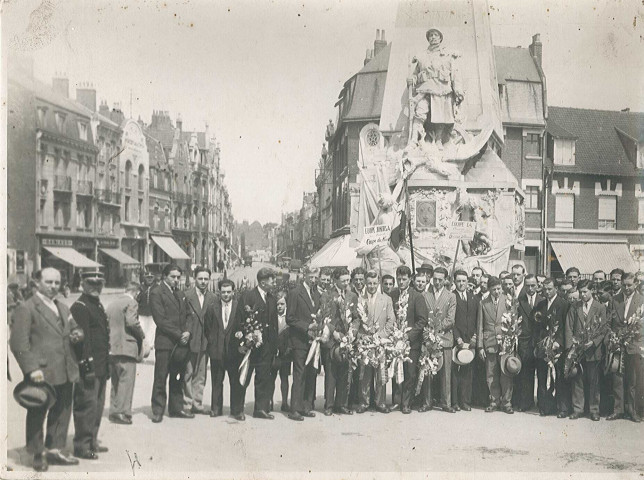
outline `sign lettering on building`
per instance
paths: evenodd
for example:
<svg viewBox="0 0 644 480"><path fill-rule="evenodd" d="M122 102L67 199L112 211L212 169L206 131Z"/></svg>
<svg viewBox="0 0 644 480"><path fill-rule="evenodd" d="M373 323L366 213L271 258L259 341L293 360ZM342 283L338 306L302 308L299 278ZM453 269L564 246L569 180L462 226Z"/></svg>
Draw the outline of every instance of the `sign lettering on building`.
<svg viewBox="0 0 644 480"><path fill-rule="evenodd" d="M468 241L472 241L475 233L476 226L476 222L458 221L452 221L450 225L447 230L447 235L449 239L452 239Z"/></svg>
<svg viewBox="0 0 644 480"><path fill-rule="evenodd" d="M43 238L42 241L42 245L45 246L71 247L73 247L73 240L69 239L61 238Z"/></svg>
<svg viewBox="0 0 644 480"><path fill-rule="evenodd" d="M368 246L377 246L389 244L388 243L391 236L391 225L380 224L382 225L376 225L365 227L363 232L362 243Z"/></svg>

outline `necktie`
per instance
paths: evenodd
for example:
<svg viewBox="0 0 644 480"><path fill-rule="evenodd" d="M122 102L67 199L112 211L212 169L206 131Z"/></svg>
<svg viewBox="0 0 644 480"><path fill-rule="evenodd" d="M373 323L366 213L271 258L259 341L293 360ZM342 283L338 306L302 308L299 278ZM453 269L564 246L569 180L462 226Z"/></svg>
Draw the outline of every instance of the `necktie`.
<svg viewBox="0 0 644 480"><path fill-rule="evenodd" d="M58 317L57 315L58 324L62 331L63 329L64 331L64 321L62 315L60 311L59 303L56 299L54 302L58 311Z"/></svg>
<svg viewBox="0 0 644 480"><path fill-rule="evenodd" d="M466 294L465 292L461 292L461 298L463 301L467 301Z"/></svg>
<svg viewBox="0 0 644 480"><path fill-rule="evenodd" d="M529 304L531 308L534 306L534 295L530 295L532 296L529 296Z"/></svg>
<svg viewBox="0 0 644 480"><path fill-rule="evenodd" d="M228 328L227 327L229 320L229 305L228 303L224 303L224 313L223 318L224 328Z"/></svg>

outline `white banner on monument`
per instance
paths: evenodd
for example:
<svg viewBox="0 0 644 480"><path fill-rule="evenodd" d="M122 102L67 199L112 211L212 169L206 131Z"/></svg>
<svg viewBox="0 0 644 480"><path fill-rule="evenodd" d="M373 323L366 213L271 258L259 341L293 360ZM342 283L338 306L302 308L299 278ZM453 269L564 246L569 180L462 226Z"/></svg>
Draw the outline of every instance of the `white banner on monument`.
<svg viewBox="0 0 644 480"><path fill-rule="evenodd" d="M361 243L366 246L373 247L388 244L391 236L391 225L382 224L380 225L376 225L368 226L364 227L363 235Z"/></svg>
<svg viewBox="0 0 644 480"><path fill-rule="evenodd" d="M452 221L450 225L447 230L447 235L449 239L454 239L466 241L472 241L474 236L476 227L476 222L458 221Z"/></svg>

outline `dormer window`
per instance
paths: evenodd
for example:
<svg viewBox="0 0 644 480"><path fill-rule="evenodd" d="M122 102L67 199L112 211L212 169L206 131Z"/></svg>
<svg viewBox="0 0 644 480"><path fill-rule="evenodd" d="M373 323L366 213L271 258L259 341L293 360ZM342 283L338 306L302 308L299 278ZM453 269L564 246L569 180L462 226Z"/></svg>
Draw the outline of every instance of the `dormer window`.
<svg viewBox="0 0 644 480"><path fill-rule="evenodd" d="M568 166L575 165L575 141L571 139L555 138L554 143L554 152L553 156L555 165L561 165Z"/></svg>
<svg viewBox="0 0 644 480"><path fill-rule="evenodd" d="M58 131L62 133L64 130L66 115L65 113L59 112L55 112L55 117L56 127Z"/></svg>
<svg viewBox="0 0 644 480"><path fill-rule="evenodd" d="M37 114L38 118L39 126L43 127L45 124L45 120L47 109L47 107L38 107L37 110Z"/></svg>
<svg viewBox="0 0 644 480"><path fill-rule="evenodd" d="M88 129L87 124L82 122L78 122L79 134L80 139L84 141L88 141Z"/></svg>

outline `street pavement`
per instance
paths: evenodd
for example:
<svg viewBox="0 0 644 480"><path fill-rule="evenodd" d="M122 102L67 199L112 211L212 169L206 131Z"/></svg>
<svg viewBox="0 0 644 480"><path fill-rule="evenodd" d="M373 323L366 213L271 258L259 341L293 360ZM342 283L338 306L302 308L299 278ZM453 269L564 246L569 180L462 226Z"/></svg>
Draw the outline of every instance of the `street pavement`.
<svg viewBox="0 0 644 480"><path fill-rule="evenodd" d="M386 415L370 412L361 415L325 417L321 412L323 406L324 376L317 376L317 417L300 422L291 421L280 410L279 379L275 395L275 421L252 419L253 395L252 381L246 396L246 422L238 422L229 416L229 391L226 378L224 396L224 416L216 418L201 416L191 419L165 418L159 425L151 422L150 396L153 377L153 364L149 359L138 366L133 405L133 426L111 424L108 420L110 387L108 382L106 407L99 435L101 442L111 450L95 461L82 461L75 468L50 466L50 472L114 472L118 476L173 475L201 472L282 472L286 475L296 472L335 476L340 472L395 472L399 476L405 472L576 472L611 473L644 472L643 426L626 420L593 422L588 419L573 420L538 416L537 412L508 414L499 412L487 413L480 409L452 414L436 411L403 415L397 411ZM8 468L18 471L31 471L29 456L24 452L26 411L17 405L12 396L13 388L22 377L14 358L10 355L10 370L14 381L7 384L8 422ZM260 265L247 269L239 269L229 276L235 280L255 273ZM210 405L210 377L209 373L204 396L206 406ZM72 447L73 425L72 420L67 448Z"/></svg>

